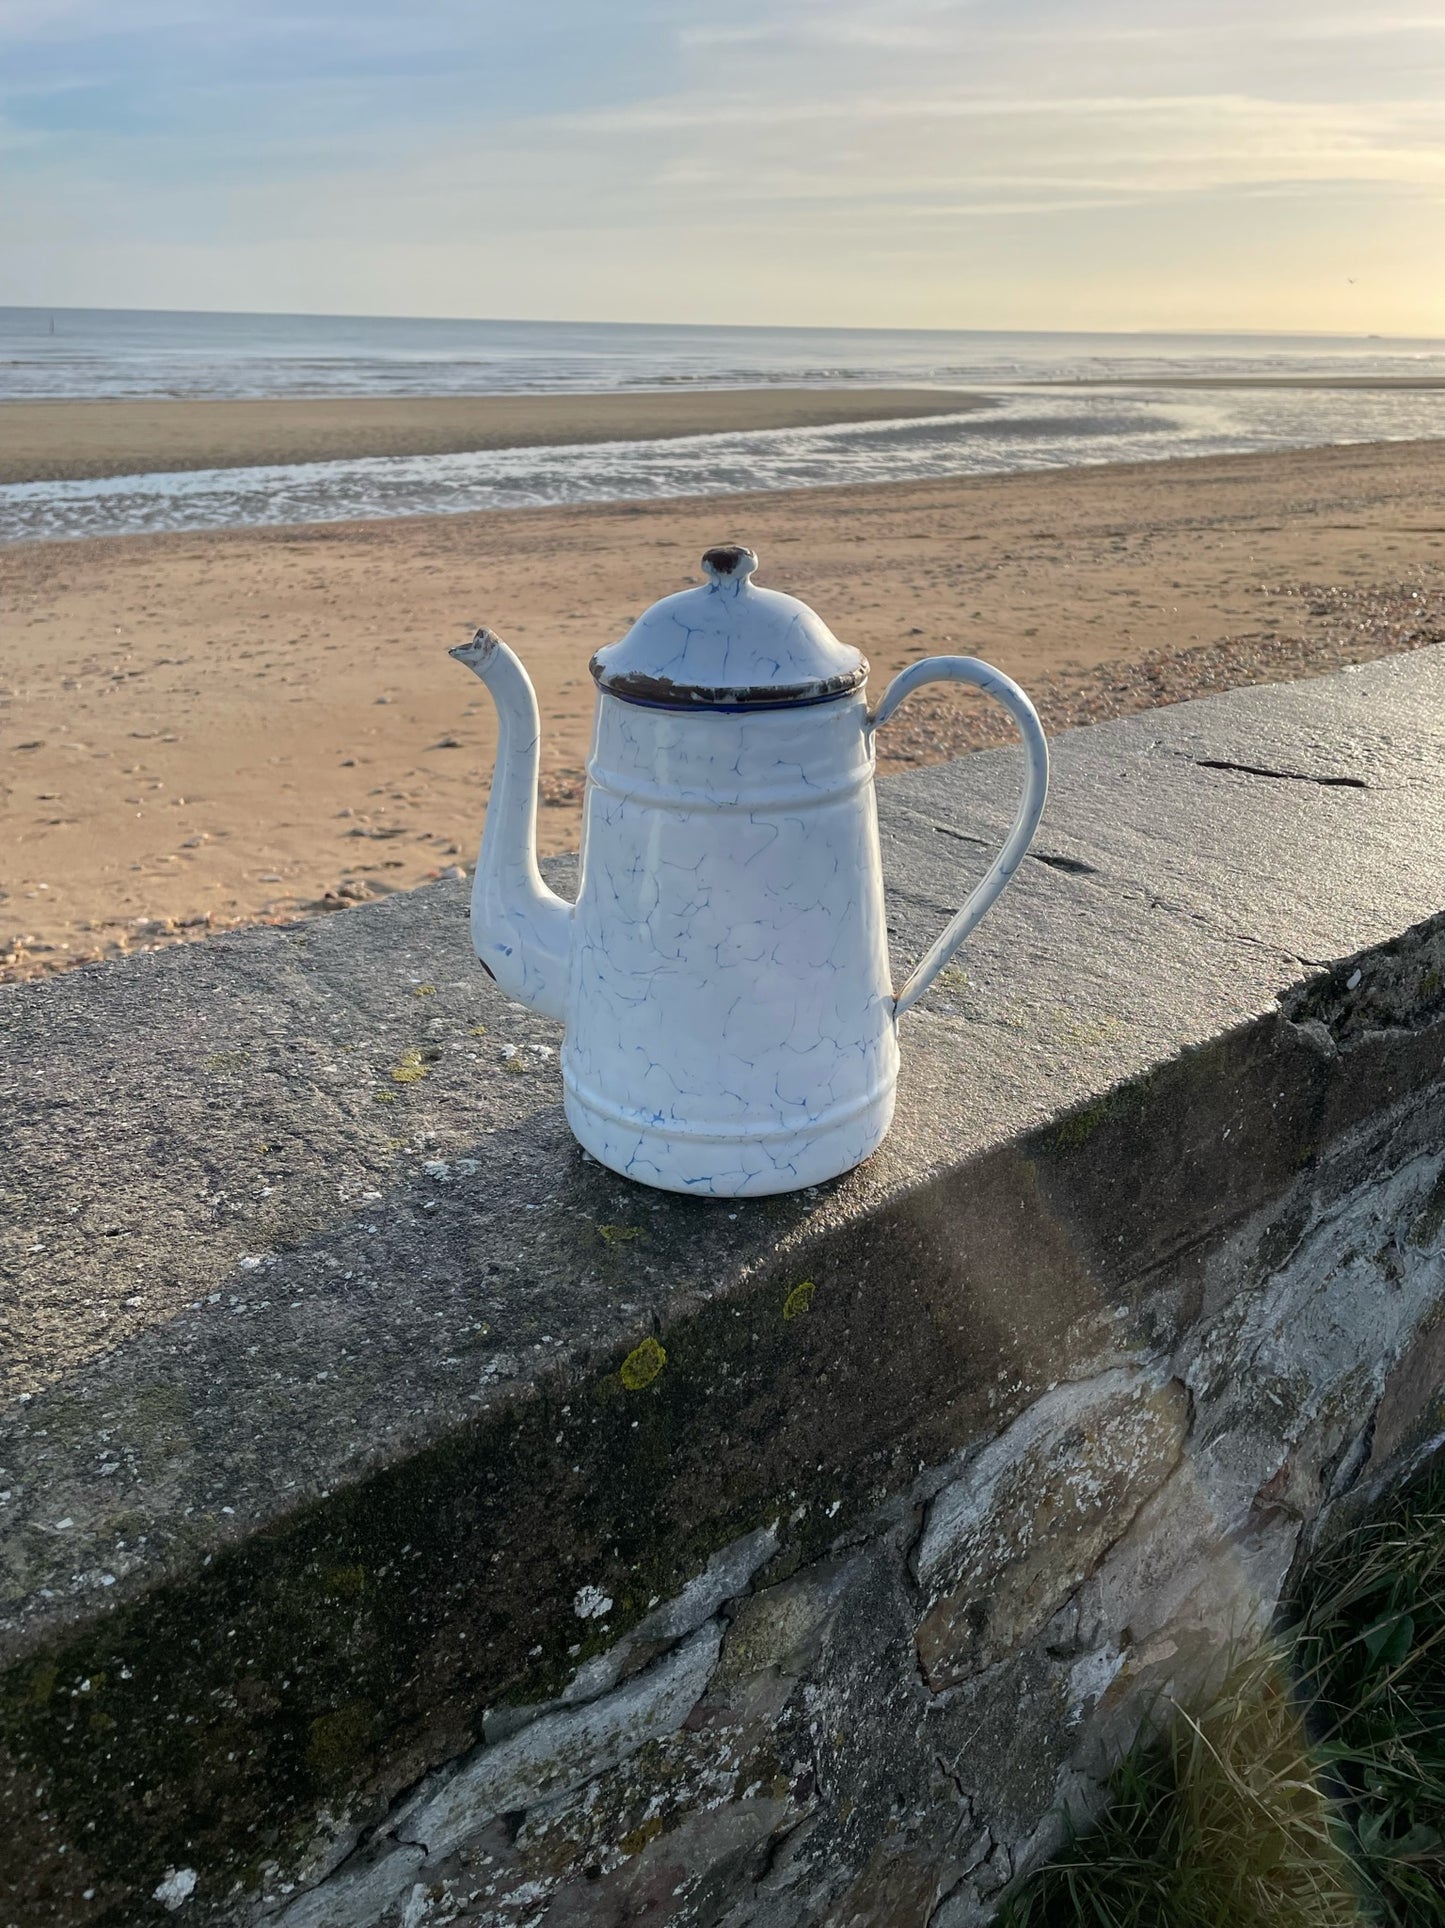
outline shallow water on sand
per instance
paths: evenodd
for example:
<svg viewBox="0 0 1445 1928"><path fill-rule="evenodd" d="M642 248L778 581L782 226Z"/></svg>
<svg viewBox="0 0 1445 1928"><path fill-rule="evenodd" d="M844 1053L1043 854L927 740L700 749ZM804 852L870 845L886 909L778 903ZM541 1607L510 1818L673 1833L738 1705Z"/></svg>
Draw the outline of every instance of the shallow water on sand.
<svg viewBox="0 0 1445 1928"><path fill-rule="evenodd" d="M1445 392L1259 389L1224 392L1102 387L1068 391L997 387L984 410L910 420L555 447L539 447L19 484L0 487L0 541L270 525L898 481L1445 435Z"/></svg>

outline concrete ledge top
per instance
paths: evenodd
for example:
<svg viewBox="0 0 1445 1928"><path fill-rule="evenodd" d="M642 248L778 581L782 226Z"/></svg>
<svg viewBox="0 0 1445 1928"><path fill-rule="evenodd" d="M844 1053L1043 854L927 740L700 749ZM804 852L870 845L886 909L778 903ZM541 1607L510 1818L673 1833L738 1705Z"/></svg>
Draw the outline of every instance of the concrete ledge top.
<svg viewBox="0 0 1445 1928"><path fill-rule="evenodd" d="M504 1000L471 959L463 886L440 885L299 927L246 932L0 992L0 1319L0 1653L12 1659L123 1601L509 1405L595 1379L700 1306L727 1301L760 1268L803 1284L819 1240L847 1238L918 1187L1273 1009L1289 987L1396 936L1445 906L1445 647L1312 682L1236 692L1058 738L1052 799L1035 855L951 971L903 1026L904 1070L893 1136L868 1167L816 1192L740 1204L680 1199L626 1183L582 1157L562 1119L556 1028ZM1010 819L1019 759L998 751L888 782L879 791L898 958L916 956L979 872Z"/></svg>

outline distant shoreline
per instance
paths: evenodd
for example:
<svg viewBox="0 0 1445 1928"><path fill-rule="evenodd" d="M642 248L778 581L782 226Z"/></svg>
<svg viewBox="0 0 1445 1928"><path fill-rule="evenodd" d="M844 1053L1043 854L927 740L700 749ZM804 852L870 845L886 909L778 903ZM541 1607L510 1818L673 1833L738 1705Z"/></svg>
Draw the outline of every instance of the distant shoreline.
<svg viewBox="0 0 1445 1928"><path fill-rule="evenodd" d="M806 388L782 387L629 392L291 399L0 400L0 484L292 464L372 457L428 455L526 447L646 440L947 415L989 406L979 393L912 387Z"/></svg>
<svg viewBox="0 0 1445 1928"><path fill-rule="evenodd" d="M1017 386L1058 389L1143 388L1221 390L1285 390L1413 392L1445 391L1445 376L1302 375L1186 375L1057 377L1022 379Z"/></svg>

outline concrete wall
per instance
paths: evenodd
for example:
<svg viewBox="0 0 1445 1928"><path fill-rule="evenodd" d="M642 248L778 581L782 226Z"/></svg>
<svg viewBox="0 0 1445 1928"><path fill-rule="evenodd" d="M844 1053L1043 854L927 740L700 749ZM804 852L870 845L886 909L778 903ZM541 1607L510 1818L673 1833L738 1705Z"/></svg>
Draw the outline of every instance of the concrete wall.
<svg viewBox="0 0 1445 1928"><path fill-rule="evenodd" d="M14 1140L3 1182L13 1311L0 1465L4 1923L423 1923L968 1924L1057 1841L1063 1804L1082 1816L1159 1694L1183 1691L1271 1609L1311 1538L1418 1464L1445 1429L1445 803L1445 651L1322 682L1228 696L1066 738L1039 859L908 1030L899 1126L869 1168L816 1194L731 1209L640 1192L581 1160L560 1121L552 1029L511 1007L467 965L462 897L443 887L288 933L260 932L9 992L0 1003ZM1014 769L991 755L887 785L882 804L899 955L920 949L1007 816Z"/></svg>

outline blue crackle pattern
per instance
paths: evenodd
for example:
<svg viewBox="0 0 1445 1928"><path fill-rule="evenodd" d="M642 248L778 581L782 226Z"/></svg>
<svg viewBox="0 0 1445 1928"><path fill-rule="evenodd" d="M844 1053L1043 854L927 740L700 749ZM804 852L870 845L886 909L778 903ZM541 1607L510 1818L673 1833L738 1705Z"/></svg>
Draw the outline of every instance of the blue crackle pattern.
<svg viewBox="0 0 1445 1928"><path fill-rule="evenodd" d="M509 993L566 1022L562 1061L566 1115L581 1144L609 1168L656 1187L705 1196L737 1197L789 1191L837 1176L872 1154L890 1127L898 1067L897 1020L1010 879L1037 824L1047 783L1047 751L1029 700L999 673L968 658L931 659L900 675L872 717L861 689L806 708L652 710L600 691L588 771L577 905L569 907L544 887L534 860L537 704L524 670L506 646L486 632L455 653L487 681L502 717L499 763L472 898L476 951ZM896 998L891 985L875 800L873 737L878 723L921 681L973 681L1002 699L1024 728L1029 775L1015 828L985 878Z"/></svg>
<svg viewBox="0 0 1445 1928"><path fill-rule="evenodd" d="M795 1189L852 1167L877 1147L891 1122L897 1055L874 805L871 738L861 694L809 710L806 723L785 709L752 713L648 711L603 695L588 772L582 881L575 915L563 1072L568 1118L583 1144L610 1167L653 1185L705 1195L739 1196Z"/></svg>

